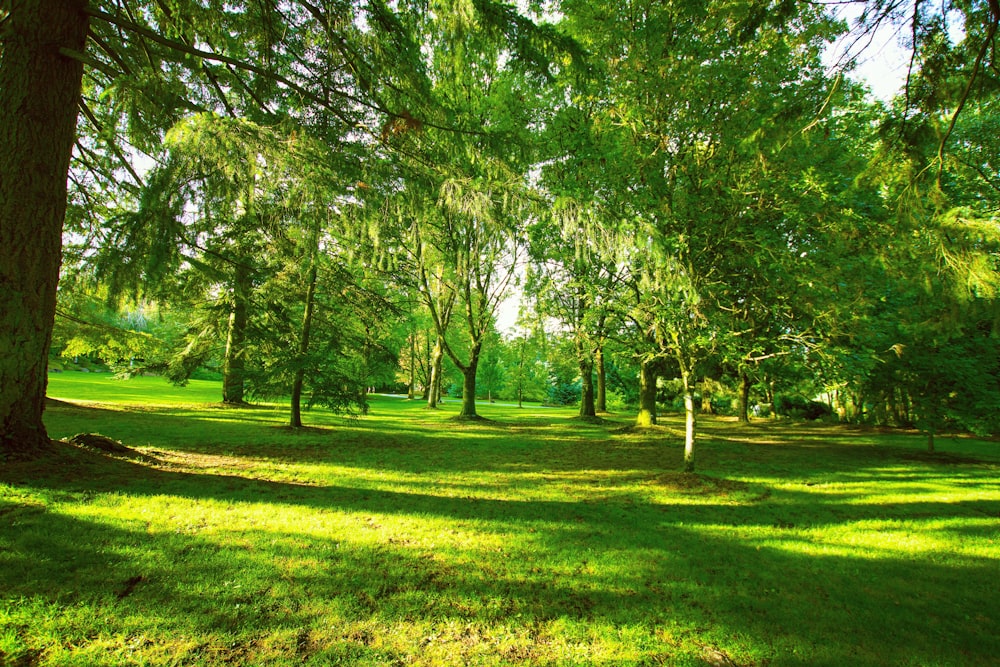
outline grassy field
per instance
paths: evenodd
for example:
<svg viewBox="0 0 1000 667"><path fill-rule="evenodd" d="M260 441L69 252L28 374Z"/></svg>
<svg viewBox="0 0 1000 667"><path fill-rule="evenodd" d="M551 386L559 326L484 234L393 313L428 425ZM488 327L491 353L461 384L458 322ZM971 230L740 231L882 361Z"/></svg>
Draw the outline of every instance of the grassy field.
<svg viewBox="0 0 1000 667"><path fill-rule="evenodd" d="M305 414L309 429L287 430L284 407L233 409L205 403L217 400L218 385L198 382L179 390L154 377L116 383L104 375L53 374L47 422L53 437L97 431L134 447L141 455L115 456L67 445L48 459L0 467L0 665L1000 665L1000 443L940 438L938 455L924 454L924 437L818 425L702 419L697 476L677 473L681 465L681 424L673 418L656 430L633 431L625 414L594 424L574 420L572 410L481 405L487 423L454 422L457 400L434 412L400 398L378 397L365 419L340 418L319 410Z"/></svg>

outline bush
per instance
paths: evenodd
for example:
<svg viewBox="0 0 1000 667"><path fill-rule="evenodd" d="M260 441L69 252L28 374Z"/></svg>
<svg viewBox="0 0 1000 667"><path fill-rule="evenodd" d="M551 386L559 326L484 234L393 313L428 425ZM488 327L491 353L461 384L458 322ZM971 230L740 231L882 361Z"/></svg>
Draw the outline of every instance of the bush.
<svg viewBox="0 0 1000 667"><path fill-rule="evenodd" d="M832 415L832 411L829 405L825 402L812 400L808 403L805 410L804 418L808 420L813 421L828 417Z"/></svg>
<svg viewBox="0 0 1000 667"><path fill-rule="evenodd" d="M774 406L776 414L796 419L802 419L813 421L832 415L832 411L826 403L819 401L811 400L799 395L786 396L782 395L775 395Z"/></svg>
<svg viewBox="0 0 1000 667"><path fill-rule="evenodd" d="M577 402L580 398L581 386L579 382L559 382L557 381L549 386L546 403L550 405L571 405Z"/></svg>
<svg viewBox="0 0 1000 667"><path fill-rule="evenodd" d="M611 412L619 412L629 410L635 407L628 404L623 396L617 392L613 391L606 391L606 407Z"/></svg>

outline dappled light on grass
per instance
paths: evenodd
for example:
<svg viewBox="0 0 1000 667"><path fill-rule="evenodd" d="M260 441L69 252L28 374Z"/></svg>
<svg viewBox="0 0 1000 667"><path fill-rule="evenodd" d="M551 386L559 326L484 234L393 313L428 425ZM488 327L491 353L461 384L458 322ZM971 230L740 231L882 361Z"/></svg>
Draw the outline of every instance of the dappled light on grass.
<svg viewBox="0 0 1000 667"><path fill-rule="evenodd" d="M316 411L306 414L318 430L280 430L281 412L246 410L249 419L212 421L218 412L211 407L114 412L63 405L49 412L49 430L58 435L97 429L150 457L140 462L67 446L58 458L9 466L0 476L0 661L40 664L411 664L415 665L842 664L990 664L1000 652L1000 610L993 594L1000 547L1000 458L976 440L941 441L975 464L908 460L923 439L866 434L857 446L845 430L737 425L706 418L699 474L682 474L680 442L665 429L619 432L623 422L594 425L573 420L573 411L490 406L495 424L450 422L451 411L429 412L415 402L375 397L370 416L356 421Z"/></svg>

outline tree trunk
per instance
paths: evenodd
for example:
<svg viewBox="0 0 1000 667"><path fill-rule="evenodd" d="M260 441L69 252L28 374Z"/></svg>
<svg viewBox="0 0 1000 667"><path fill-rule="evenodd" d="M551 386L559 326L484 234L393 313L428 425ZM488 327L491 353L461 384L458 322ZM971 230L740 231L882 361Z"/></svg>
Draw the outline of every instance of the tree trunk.
<svg viewBox="0 0 1000 667"><path fill-rule="evenodd" d="M427 332L424 337L424 344L425 348L423 357L425 365L422 368L423 395L421 396L421 400L428 400L431 390L433 362L431 356L430 332Z"/></svg>
<svg viewBox="0 0 1000 667"><path fill-rule="evenodd" d="M714 414L714 407L713 407L711 394L709 390L710 382L709 378L703 378L702 385L700 411L705 414Z"/></svg>
<svg viewBox="0 0 1000 667"><path fill-rule="evenodd" d="M655 364L651 361L642 361L639 378L639 410L636 421L636 426L645 427L655 425L657 421L656 395L657 375Z"/></svg>
<svg viewBox="0 0 1000 667"><path fill-rule="evenodd" d="M694 456L695 440L696 416L693 388L690 383L690 378L688 374L682 372L682 376L684 392L685 418L685 439L684 462L684 472L694 472L695 468Z"/></svg>
<svg viewBox="0 0 1000 667"><path fill-rule="evenodd" d="M244 404L245 356L245 343L248 320L249 298L251 287L251 275L249 267L241 263L235 266L233 285L233 301L229 319L229 323L223 368L223 404Z"/></svg>
<svg viewBox="0 0 1000 667"><path fill-rule="evenodd" d="M775 409L774 394L774 384L773 380L766 380L765 382L767 403L771 406L770 413L772 419L777 419L778 415Z"/></svg>
<svg viewBox="0 0 1000 667"><path fill-rule="evenodd" d="M476 409L476 379L480 350L479 344L472 346L469 356L469 362L467 366L461 369L463 374L463 389L461 410L459 414L460 417L473 419L478 417Z"/></svg>
<svg viewBox="0 0 1000 667"><path fill-rule="evenodd" d="M596 416L595 401L593 378L593 360L582 356L579 359L579 367L581 378L581 400L579 414L582 417L591 417Z"/></svg>
<svg viewBox="0 0 1000 667"><path fill-rule="evenodd" d="M415 334L411 333L409 337L410 348L409 371L409 378L407 396L407 400L413 400L415 396L416 370L416 348Z"/></svg>
<svg viewBox="0 0 1000 667"><path fill-rule="evenodd" d="M603 347L598 347L595 353L596 376L597 384L596 402L595 407L597 413L607 413L606 382L606 374L605 361Z"/></svg>
<svg viewBox="0 0 1000 667"><path fill-rule="evenodd" d="M304 361L309 349L317 276L317 267L314 259L310 268L301 333L298 352L296 359L297 363L291 390L291 403L290 426L295 428L302 427L301 412L301 398L304 384L305 370ZM360 401L361 406L366 406L366 398L363 394Z"/></svg>
<svg viewBox="0 0 1000 667"><path fill-rule="evenodd" d="M61 239L67 199L67 177L74 140L83 69L82 62L59 54L60 47L82 54L87 34L86 0L42 0L17 3L3 21L0 40L0 315L0 453L31 454L49 441L42 419L61 258Z"/></svg>
<svg viewBox="0 0 1000 667"><path fill-rule="evenodd" d="M442 341L439 335L433 351L431 362L431 374L430 385L427 397L427 404L429 409L436 409L438 406L438 400L440 396L442 380L443 360L444 353Z"/></svg>
<svg viewBox="0 0 1000 667"><path fill-rule="evenodd" d="M738 420L742 423L750 423L749 408L749 396L751 383L748 374L742 371L741 376L741 382L738 409Z"/></svg>
<svg viewBox="0 0 1000 667"><path fill-rule="evenodd" d="M928 430L928 439L927 444L928 448L928 452L933 453L935 452L935 433L933 427Z"/></svg>

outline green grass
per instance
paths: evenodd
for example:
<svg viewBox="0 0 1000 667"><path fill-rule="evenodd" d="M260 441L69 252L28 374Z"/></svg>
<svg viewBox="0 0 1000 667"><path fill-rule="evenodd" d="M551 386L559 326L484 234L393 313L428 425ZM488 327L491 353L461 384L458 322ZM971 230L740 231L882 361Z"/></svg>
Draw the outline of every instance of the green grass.
<svg viewBox="0 0 1000 667"><path fill-rule="evenodd" d="M377 397L367 418L349 420L317 410L304 415L311 428L291 432L284 407L232 409L202 402L218 400L218 385L202 382L179 390L154 377L116 384L107 378L66 372L52 377L47 422L53 437L96 431L134 446L144 457L116 457L68 446L56 457L0 468L0 665L991 665L1000 660L1000 444L964 438L939 439L940 455L926 456L922 436L814 425L702 419L697 476L681 475L681 421L650 431L625 430L628 414L595 425L574 419L572 410L480 405L489 423L456 422L457 400L435 413L402 399Z"/></svg>

